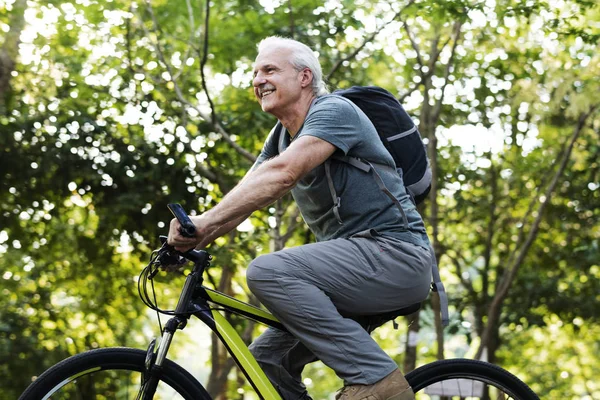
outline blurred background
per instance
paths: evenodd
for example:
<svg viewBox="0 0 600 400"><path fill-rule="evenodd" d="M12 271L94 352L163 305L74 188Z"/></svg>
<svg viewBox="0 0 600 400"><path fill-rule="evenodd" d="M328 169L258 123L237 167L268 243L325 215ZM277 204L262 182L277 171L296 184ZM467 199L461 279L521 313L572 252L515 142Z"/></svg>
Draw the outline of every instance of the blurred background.
<svg viewBox="0 0 600 400"><path fill-rule="evenodd" d="M165 204L178 201L190 212L200 213L216 204L249 169L276 119L260 110L252 94L251 81L257 42L269 34L298 39L317 51L330 89L377 84L392 92L411 114L424 138L435 174L432 192L421 210L434 243L450 300L451 325L442 330L434 294L419 313L399 322L397 331L390 322L374 333L379 342L406 372L435 359L458 357L482 358L508 369L530 385L542 399L600 399L600 249L600 96L600 8L594 0L521 1L513 0L392 1L350 0L138 0L0 0L0 395L2 399L16 399L34 377L63 358L88 349L107 346L144 347L159 331L155 316L144 307L137 294L137 278L171 219ZM257 305L245 286L245 267L258 254L314 241L289 195L245 221L236 232L220 239L209 249L215 257L210 273L218 289ZM177 340L173 358L187 366L218 400L256 398L223 349L197 320ZM320 363L305 370L305 382L315 399L329 398L342 382ZM184 278L161 273L157 281L158 301L164 307L173 306ZM233 318L248 343L263 327Z"/></svg>

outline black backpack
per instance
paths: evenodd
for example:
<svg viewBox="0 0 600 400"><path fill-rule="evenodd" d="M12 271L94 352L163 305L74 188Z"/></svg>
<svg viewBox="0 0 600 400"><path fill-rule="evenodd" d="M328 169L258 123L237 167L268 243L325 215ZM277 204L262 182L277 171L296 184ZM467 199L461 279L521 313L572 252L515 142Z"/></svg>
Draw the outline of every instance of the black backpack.
<svg viewBox="0 0 600 400"><path fill-rule="evenodd" d="M373 124L377 131L380 139L395 161L394 173L398 173L402 176L405 188L415 204L421 203L427 196L431 187L432 174L424 143L415 124L399 102L391 93L382 88L374 86L361 87L355 86L350 88L333 92L334 95L342 96L351 101L363 111ZM373 174L379 187L391 200L401 212L404 226L408 230L408 222L404 211L399 202L388 189L379 175L377 169L391 170L391 167L366 160L348 156L333 155L324 165L328 184L334 206L333 211L338 223L343 223L339 214L339 210L341 199L337 194L330 173L330 160L334 160L344 162L357 168ZM280 154L284 146L283 127L279 121L274 129L279 135L278 149Z"/></svg>
<svg viewBox="0 0 600 400"><path fill-rule="evenodd" d="M405 188L415 204L420 204L427 196L431 188L432 174L424 143L415 124L399 102L391 93L382 88L374 86L363 87L355 86L348 89L338 90L332 93L346 98L351 101L362 110L374 125L382 142L395 161L397 171L402 175ZM367 172L371 169L372 164L367 161L347 156L333 156L335 160L345 162ZM273 130L279 133L279 153L283 148L284 135L282 135L283 127L279 121ZM384 169L389 167L373 163Z"/></svg>
<svg viewBox="0 0 600 400"><path fill-rule="evenodd" d="M431 187L432 174L424 143L415 124L399 102L391 93L382 88L374 86L361 87L355 86L347 89L335 91L333 94L345 97L351 101L363 111L375 126L381 140L394 159L397 168L401 169L404 183L407 191L412 197L415 204L421 203L427 196Z"/></svg>

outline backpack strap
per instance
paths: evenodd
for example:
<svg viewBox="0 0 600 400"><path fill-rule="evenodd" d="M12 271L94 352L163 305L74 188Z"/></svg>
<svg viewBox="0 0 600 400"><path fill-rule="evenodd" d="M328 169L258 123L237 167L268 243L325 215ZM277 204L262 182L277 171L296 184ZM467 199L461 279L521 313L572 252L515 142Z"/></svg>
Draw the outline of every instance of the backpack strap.
<svg viewBox="0 0 600 400"><path fill-rule="evenodd" d="M430 245L430 251L432 258L432 290L438 293L439 298L440 302L440 309L442 321L442 326L448 326L449 322L448 301L447 295L444 287L440 277L438 266L433 245Z"/></svg>
<svg viewBox="0 0 600 400"><path fill-rule="evenodd" d="M398 199L390 192L372 163L368 161L353 157L336 155L331 158L351 165L365 172L372 172L378 187L389 197L399 210L402 216L403 226L403 230L408 230L408 222L407 217ZM330 173L329 160L327 160L325 164L325 170L329 187L335 204L339 205L339 198L335 193L335 188L334 188ZM396 170L386 165L378 164L374 164L382 169L386 169L397 173ZM334 206L334 215L336 212L338 207ZM341 221L338 217L338 221L341 225Z"/></svg>
<svg viewBox="0 0 600 400"><path fill-rule="evenodd" d="M399 210L402 216L404 228L404 230L408 230L408 222L407 217L399 201L389 190L383 181L381 177L374 167L369 161L365 161L370 167L374 175L376 183L383 192L389 197Z"/></svg>
<svg viewBox="0 0 600 400"><path fill-rule="evenodd" d="M278 154L281 154L284 150L285 133L285 129L283 125L278 121L274 129L275 129L278 135L279 135L277 143L278 143Z"/></svg>
<svg viewBox="0 0 600 400"><path fill-rule="evenodd" d="M329 159L325 161L324 165L326 176L327 182L334 206L333 207L333 212L340 226L343 222L341 219L339 212L339 208L341 204L341 198L337 195L333 181L331 176L330 165L330 161Z"/></svg>

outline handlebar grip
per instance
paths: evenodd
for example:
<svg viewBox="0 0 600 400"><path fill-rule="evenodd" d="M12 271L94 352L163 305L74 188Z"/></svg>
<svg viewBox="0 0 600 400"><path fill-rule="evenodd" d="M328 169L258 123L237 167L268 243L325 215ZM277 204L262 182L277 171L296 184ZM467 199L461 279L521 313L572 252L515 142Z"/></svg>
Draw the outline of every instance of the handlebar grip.
<svg viewBox="0 0 600 400"><path fill-rule="evenodd" d="M182 236L189 237L195 237L196 230L195 226L181 205L177 203L171 203L167 205L167 206L171 212L177 219L181 225L180 232Z"/></svg>

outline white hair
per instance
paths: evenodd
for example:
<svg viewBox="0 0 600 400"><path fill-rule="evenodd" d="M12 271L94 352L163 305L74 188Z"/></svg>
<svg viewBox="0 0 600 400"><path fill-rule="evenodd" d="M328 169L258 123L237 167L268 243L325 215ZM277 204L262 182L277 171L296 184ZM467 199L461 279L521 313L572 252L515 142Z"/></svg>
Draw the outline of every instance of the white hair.
<svg viewBox="0 0 600 400"><path fill-rule="evenodd" d="M264 49L268 47L283 47L291 50L292 56L290 62L297 71L300 71L306 68L310 69L313 75L312 87L314 95L318 97L330 93L327 84L323 81L322 70L319 61L313 52L309 47L302 43L292 39L275 36L271 36L262 40L257 46L259 53Z"/></svg>

